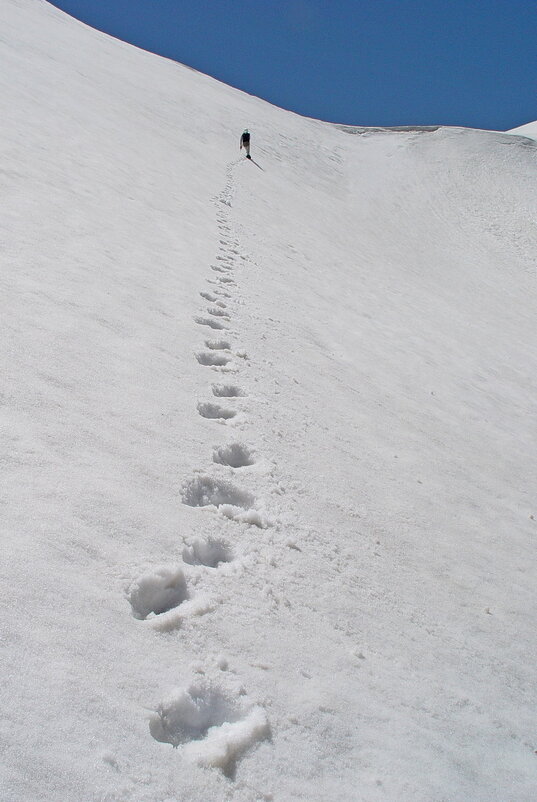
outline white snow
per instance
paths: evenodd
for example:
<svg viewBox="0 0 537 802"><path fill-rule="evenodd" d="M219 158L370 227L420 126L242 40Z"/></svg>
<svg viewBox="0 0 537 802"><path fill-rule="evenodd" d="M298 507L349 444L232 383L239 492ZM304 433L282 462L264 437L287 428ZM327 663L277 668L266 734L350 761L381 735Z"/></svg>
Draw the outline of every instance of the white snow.
<svg viewBox="0 0 537 802"><path fill-rule="evenodd" d="M526 124L515 128L508 131L507 133L523 136L534 139L537 139L537 121Z"/></svg>
<svg viewBox="0 0 537 802"><path fill-rule="evenodd" d="M334 126L288 113L195 72L92 31L41 0L4 0L0 7L1 181L0 365L2 568L0 799L4 802L291 802L531 802L537 786L535 691L537 684L536 608L537 212L535 185L537 144L505 133L448 128L369 129ZM252 130L252 163L238 151L243 127Z"/></svg>

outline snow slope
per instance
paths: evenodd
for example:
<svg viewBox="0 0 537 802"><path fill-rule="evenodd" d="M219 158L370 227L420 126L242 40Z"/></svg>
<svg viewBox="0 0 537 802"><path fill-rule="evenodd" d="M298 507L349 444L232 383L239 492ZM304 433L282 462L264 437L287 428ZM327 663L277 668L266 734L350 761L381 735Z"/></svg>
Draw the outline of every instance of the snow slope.
<svg viewBox="0 0 537 802"><path fill-rule="evenodd" d="M4 0L1 7L2 179L1 365L2 472L1 797L3 802L201 802L209 800L336 802L531 802L537 785L535 600L537 339L535 145L507 134L457 129L345 129L295 116L195 72L93 32L40 0ZM253 164L240 155L237 142L244 126L251 128Z"/></svg>
<svg viewBox="0 0 537 802"><path fill-rule="evenodd" d="M537 121L531 122L513 129L507 132L508 133L524 136L533 139L537 139Z"/></svg>

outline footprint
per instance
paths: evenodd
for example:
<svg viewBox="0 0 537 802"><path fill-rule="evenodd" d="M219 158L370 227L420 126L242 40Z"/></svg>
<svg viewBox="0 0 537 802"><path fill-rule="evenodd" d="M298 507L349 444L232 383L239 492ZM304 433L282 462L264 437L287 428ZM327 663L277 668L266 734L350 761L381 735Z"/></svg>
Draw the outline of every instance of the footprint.
<svg viewBox="0 0 537 802"><path fill-rule="evenodd" d="M227 304L226 303L222 301L217 299L212 299L215 300L215 306L225 309L227 306Z"/></svg>
<svg viewBox="0 0 537 802"><path fill-rule="evenodd" d="M214 396L219 397L243 397L247 394L240 388L234 385L212 385L212 391Z"/></svg>
<svg viewBox="0 0 537 802"><path fill-rule="evenodd" d="M226 340L205 340L205 344L209 349L216 350L228 350L231 348L231 344Z"/></svg>
<svg viewBox="0 0 537 802"><path fill-rule="evenodd" d="M213 318L196 317L194 321L200 325L205 325L210 327L214 329L224 329L226 328L222 322L212 319Z"/></svg>
<svg viewBox="0 0 537 802"><path fill-rule="evenodd" d="M222 283L227 285L227 289L231 289L235 282L227 277L218 276L214 279L208 279L207 282L213 286L213 292L217 292L219 290L224 290L221 286ZM228 292L226 297L232 297Z"/></svg>
<svg viewBox="0 0 537 802"><path fill-rule="evenodd" d="M182 499L184 504L195 507L230 505L236 507L240 507L245 510L252 508L255 501L254 496L249 492L242 490L226 480L217 479L207 476L197 476L184 484L182 490Z"/></svg>
<svg viewBox="0 0 537 802"><path fill-rule="evenodd" d="M202 565L215 568L222 562L230 562L233 558L233 554L227 542L223 540L209 537L205 540L199 539L194 540L191 544L184 547L182 554L183 561L191 565Z"/></svg>
<svg viewBox="0 0 537 802"><path fill-rule="evenodd" d="M189 598L185 577L181 569L176 567L171 568L163 566L158 568L152 573L143 574L131 583L126 592L126 597L131 605L133 617L143 620L152 613L158 616L176 607Z"/></svg>
<svg viewBox="0 0 537 802"><path fill-rule="evenodd" d="M229 316L226 311L216 306L214 307L208 307L207 312L208 310L208 313L216 317L222 317L229 321Z"/></svg>
<svg viewBox="0 0 537 802"><path fill-rule="evenodd" d="M220 273L231 272L231 268L223 266L211 265L211 269L216 272Z"/></svg>
<svg viewBox="0 0 537 802"><path fill-rule="evenodd" d="M199 363L205 366L223 366L227 364L231 361L230 357L226 356L225 354L221 354L213 352L200 352L196 354L196 358Z"/></svg>
<svg viewBox="0 0 537 802"><path fill-rule="evenodd" d="M194 507L215 507L226 517L236 522L256 526L263 529L274 525L263 513L253 507L255 500L254 496L250 493L241 489L226 481L208 476L197 476L182 486L182 499L184 504Z"/></svg>
<svg viewBox="0 0 537 802"><path fill-rule="evenodd" d="M229 466L234 468L238 468L251 465L255 463L253 452L247 447L239 443L234 443L227 445L213 448L213 461L216 463Z"/></svg>
<svg viewBox="0 0 537 802"><path fill-rule="evenodd" d="M199 292L200 296L210 302L214 302L217 300L216 296L212 295L211 293L205 292Z"/></svg>
<svg viewBox="0 0 537 802"><path fill-rule="evenodd" d="M198 402L197 407L198 411L201 416L210 419L230 419L236 416L236 410L226 409L217 404L209 402Z"/></svg>
<svg viewBox="0 0 537 802"><path fill-rule="evenodd" d="M247 707L244 701L238 701L214 683L205 682L174 690L158 707L149 722L150 733L155 740L182 748L182 753L189 760L201 766L218 768L228 777L233 778L238 759L257 742L270 737L270 729L265 710L258 706Z"/></svg>

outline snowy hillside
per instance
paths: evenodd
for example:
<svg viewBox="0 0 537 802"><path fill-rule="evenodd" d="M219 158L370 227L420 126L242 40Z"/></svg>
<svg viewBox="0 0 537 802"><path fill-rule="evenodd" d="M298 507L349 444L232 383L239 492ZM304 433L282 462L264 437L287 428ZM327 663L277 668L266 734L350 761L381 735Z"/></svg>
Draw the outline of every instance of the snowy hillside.
<svg viewBox="0 0 537 802"><path fill-rule="evenodd" d="M536 121L518 127L510 130L508 133L519 135L534 139L537 139L537 121Z"/></svg>
<svg viewBox="0 0 537 802"><path fill-rule="evenodd" d="M12 802L531 802L537 786L536 687L537 402L536 175L537 143L507 134L448 128L390 130L340 127L298 117L192 71L94 32L41 0L3 0L0 8L2 244L0 355L2 570L0 800ZM252 163L238 149L242 128L252 130Z"/></svg>

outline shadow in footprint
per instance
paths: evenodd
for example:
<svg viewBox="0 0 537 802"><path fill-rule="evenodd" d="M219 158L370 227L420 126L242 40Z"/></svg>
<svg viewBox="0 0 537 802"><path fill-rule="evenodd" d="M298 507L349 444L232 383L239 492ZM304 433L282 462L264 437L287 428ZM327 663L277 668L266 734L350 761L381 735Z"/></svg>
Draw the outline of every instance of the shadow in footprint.
<svg viewBox="0 0 537 802"><path fill-rule="evenodd" d="M230 350L231 346L230 342L226 340L205 340L206 347L212 350Z"/></svg>
<svg viewBox="0 0 537 802"><path fill-rule="evenodd" d="M142 575L132 582L126 593L126 597L131 605L133 617L142 620L152 613L159 615L176 607L189 598L185 577L180 568L159 567L154 572Z"/></svg>
<svg viewBox="0 0 537 802"><path fill-rule="evenodd" d="M236 416L236 411L222 407L220 405L209 402L198 402L197 407L198 411L201 416L208 419L230 419Z"/></svg>
<svg viewBox="0 0 537 802"><path fill-rule="evenodd" d="M213 448L213 461L216 463L229 466L235 468L249 466L255 463L253 452L247 447L239 443L234 443Z"/></svg>
<svg viewBox="0 0 537 802"><path fill-rule="evenodd" d="M225 310L216 306L214 307L208 307L207 312L213 316L217 317L221 317L227 320L229 320L229 316Z"/></svg>
<svg viewBox="0 0 537 802"><path fill-rule="evenodd" d="M226 328L223 323L219 321L212 318L196 317L195 322L200 325L204 325L210 327L214 329L222 330Z"/></svg>
<svg viewBox="0 0 537 802"><path fill-rule="evenodd" d="M220 726L226 722L233 722L238 720L240 716L239 707L219 690L203 685L177 691L164 703L160 705L150 722L150 733L158 741L171 744L175 747L190 741L203 739L207 734L210 728Z"/></svg>
<svg viewBox="0 0 537 802"><path fill-rule="evenodd" d="M224 354L220 354L215 352L201 352L196 354L196 358L199 363L205 366L224 366L231 361L229 357Z"/></svg>
<svg viewBox="0 0 537 802"><path fill-rule="evenodd" d="M258 706L247 711L244 707L244 702L234 699L214 683L203 682L173 691L159 706L150 719L149 727L152 737L159 742L171 744L174 748L181 747L185 757L201 766L219 768L227 778L234 779L238 759L257 742L270 737L270 728L264 709Z"/></svg>
<svg viewBox="0 0 537 802"><path fill-rule="evenodd" d="M183 561L191 565L203 565L209 567L215 568L221 563L230 562L233 558L233 554L228 543L223 540L209 537L205 540L199 539L194 540L191 544L184 547L182 554Z"/></svg>
<svg viewBox="0 0 537 802"><path fill-rule="evenodd" d="M182 499L184 504L195 507L230 505L234 507L240 507L246 510L250 509L254 505L255 499L252 494L237 487L227 481L207 476L197 476L184 484L182 490Z"/></svg>
<svg viewBox="0 0 537 802"><path fill-rule="evenodd" d="M230 398L235 397L244 397L246 394L242 389L234 385L227 385L212 385L212 391L214 396L219 397L226 397Z"/></svg>

